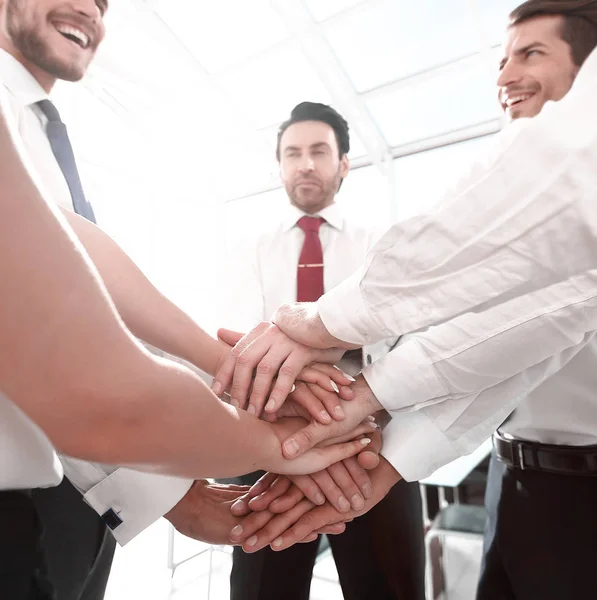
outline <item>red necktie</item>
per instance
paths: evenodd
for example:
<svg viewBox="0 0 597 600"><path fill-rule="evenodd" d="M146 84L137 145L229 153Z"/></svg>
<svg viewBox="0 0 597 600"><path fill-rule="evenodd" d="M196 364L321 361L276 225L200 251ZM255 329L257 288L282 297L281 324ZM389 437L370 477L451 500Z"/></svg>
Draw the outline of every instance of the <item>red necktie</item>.
<svg viewBox="0 0 597 600"><path fill-rule="evenodd" d="M302 302L315 302L324 292L323 271L324 267L323 262L323 255L321 243L319 236L319 229L324 220L322 217L313 217L305 216L298 220L297 225L305 232L305 237L299 260L297 272L297 301Z"/></svg>

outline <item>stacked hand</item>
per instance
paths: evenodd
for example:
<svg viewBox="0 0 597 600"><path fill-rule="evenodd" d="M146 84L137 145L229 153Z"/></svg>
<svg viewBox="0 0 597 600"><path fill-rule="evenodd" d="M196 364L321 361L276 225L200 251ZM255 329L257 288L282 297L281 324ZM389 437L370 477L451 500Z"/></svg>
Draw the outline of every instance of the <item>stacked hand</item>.
<svg viewBox="0 0 597 600"><path fill-rule="evenodd" d="M326 349L322 340L317 341L321 348L313 348L293 340L272 323L261 323L245 336L225 330L219 330L219 338L236 346L221 362L214 383L216 394L229 389L234 405L270 421L279 420L278 425L291 418L291 433L282 440L284 457L292 462L307 458L315 451L365 433L373 442L366 451L321 470L307 474L286 476L269 473L232 506L235 516L245 516L243 523L235 527L231 538L234 543L242 543L246 551L253 551L271 543L275 549L282 549L294 543L314 539L318 533L341 533L344 529L343 523L367 511L384 496L400 477L384 459L378 468L381 437L370 415L382 409L363 378L353 379L330 364L315 361L336 362L344 352L344 348ZM296 428L298 416L308 420L302 427ZM281 540L277 539L289 526L293 529ZM295 473L307 473L301 466ZM370 477L366 469L374 469Z"/></svg>

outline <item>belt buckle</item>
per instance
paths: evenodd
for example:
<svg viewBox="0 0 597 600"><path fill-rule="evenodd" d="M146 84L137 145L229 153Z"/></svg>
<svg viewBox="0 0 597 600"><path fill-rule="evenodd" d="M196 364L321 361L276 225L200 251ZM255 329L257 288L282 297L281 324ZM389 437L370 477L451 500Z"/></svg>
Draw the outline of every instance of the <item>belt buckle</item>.
<svg viewBox="0 0 597 600"><path fill-rule="evenodd" d="M519 467L522 471L526 469L525 465L524 452L523 444L519 443L517 445L516 443L517 456L518 454Z"/></svg>

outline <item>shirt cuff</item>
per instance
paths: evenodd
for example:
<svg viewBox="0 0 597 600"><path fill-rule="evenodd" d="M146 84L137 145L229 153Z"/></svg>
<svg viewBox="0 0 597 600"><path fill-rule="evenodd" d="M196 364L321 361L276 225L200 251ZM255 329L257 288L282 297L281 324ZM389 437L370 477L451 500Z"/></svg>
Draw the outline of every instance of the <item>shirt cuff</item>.
<svg viewBox="0 0 597 600"><path fill-rule="evenodd" d="M462 455L462 451L458 445L448 439L422 411L396 414L383 431L383 448L381 453L406 481L418 481L429 476L441 467Z"/></svg>
<svg viewBox="0 0 597 600"><path fill-rule="evenodd" d="M363 346L377 342L383 339L397 335L397 332L388 332L383 330L371 319L360 290L360 285L363 274L361 269L343 282L322 296L318 301L317 305L320 318L330 334L342 341Z"/></svg>
<svg viewBox="0 0 597 600"><path fill-rule="evenodd" d="M413 338L365 368L362 373L372 392L387 411L391 412L395 411L414 410L445 400L448 396L447 390L438 376L435 367L417 339Z"/></svg>
<svg viewBox="0 0 597 600"><path fill-rule="evenodd" d="M115 515L115 519L106 520L117 542L121 545L125 545L146 528L169 511L178 503L191 487L193 480L141 472L125 468L119 468L86 492L83 497L88 504L101 516L108 514Z"/></svg>

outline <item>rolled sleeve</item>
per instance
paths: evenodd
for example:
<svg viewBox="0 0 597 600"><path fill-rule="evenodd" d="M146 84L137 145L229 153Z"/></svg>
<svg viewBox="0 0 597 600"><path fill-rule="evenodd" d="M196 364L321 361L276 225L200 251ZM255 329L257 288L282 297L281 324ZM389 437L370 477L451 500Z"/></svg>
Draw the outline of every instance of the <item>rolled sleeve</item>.
<svg viewBox="0 0 597 600"><path fill-rule="evenodd" d="M61 457L66 475L82 494L85 501L101 516L108 514L115 515L110 528L119 545L125 545L140 533L170 510L178 503L191 487L193 480L142 472L126 468L118 468L109 473L110 468L67 457Z"/></svg>

